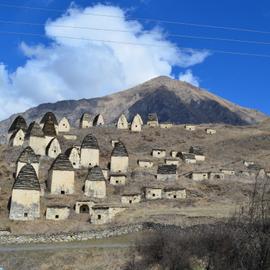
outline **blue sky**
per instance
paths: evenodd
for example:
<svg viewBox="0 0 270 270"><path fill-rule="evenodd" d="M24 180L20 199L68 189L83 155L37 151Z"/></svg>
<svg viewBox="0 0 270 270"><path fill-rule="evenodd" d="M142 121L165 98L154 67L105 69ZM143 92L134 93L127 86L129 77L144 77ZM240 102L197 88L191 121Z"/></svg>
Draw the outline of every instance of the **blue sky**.
<svg viewBox="0 0 270 270"><path fill-rule="evenodd" d="M269 98L270 80L269 72L270 58L222 54L211 51L220 50L245 53L270 55L270 45L259 45L221 41L177 38L169 35L173 34L201 36L270 42L270 34L262 34L250 32L231 31L141 20L136 20L144 30L158 29L163 35L164 42L170 42L170 47L159 48L160 52L152 51L153 59L142 59L131 67L129 73L116 77L112 70L122 67L126 67L132 56L137 57L133 46L125 46L130 48L121 55L121 48L100 48L94 44L93 55L87 56L91 81L82 76L78 70L88 76L86 64L82 61L83 53L79 56L74 52L84 48L88 53L93 47L88 48L84 45L67 43L61 39L52 39L53 35L62 35L53 26L58 23L62 26L67 21L58 19L64 12L54 12L47 10L19 9L1 6L11 2L0 0L0 34L1 39L0 62L2 66L2 80L0 76L0 96L2 100L0 118L4 118L14 111L19 111L42 102L54 101L58 99L89 97L102 95L113 92L137 83L142 79L157 75L169 75L179 78L179 74L186 74L191 73L200 86L220 96L240 105L260 110L266 114L270 114ZM270 32L270 2L266 0L257 1L245 0L231 0L223 1L207 0L203 1L195 0L184 1L178 0L142 0L90 1L78 0L73 2L82 9L100 4L116 8L126 13L125 23L138 18L154 18L162 20L252 29ZM65 10L70 7L71 2L66 0L38 0L21 1L13 0L12 5L36 7ZM189 64L185 64L181 59L176 60L175 51L176 46L182 48L207 49L208 54L198 61L198 55L185 55ZM48 25L46 31L43 26L18 25L3 23L3 21L21 21ZM45 58L52 55L60 60L65 59L71 55L69 62L48 64ZM106 54L109 58L112 52L117 57L106 65L105 71L96 61L105 61ZM43 34L47 36L28 36L3 34L4 31ZM85 18L75 19L70 15L68 21L69 25L83 26ZM104 18L100 25L104 28L112 28L112 18ZM149 65L148 61L153 61L159 58L153 70L147 70ZM155 41L155 32L145 37L145 41ZM71 66L74 62L74 72L66 69L67 65ZM34 77L41 69L44 74L39 77ZM9 103L9 107L15 102L11 112L5 105ZM84 89L83 82L92 91ZM47 82L52 80L55 89ZM63 35L73 35L74 31ZM16 96L21 98L16 104ZM198 50L202 55L205 51ZM101 84L99 80L107 81ZM70 49L74 45L76 50ZM115 40L120 40L116 35ZM104 73L103 78L99 73ZM126 83L119 82L123 79ZM96 57L99 51L101 55ZM55 23L50 24L48 20ZM51 67L53 71L48 72ZM110 34L109 39L113 39ZM197 57L195 61L192 57ZM95 87L100 90L95 91ZM59 57L65 51L66 53ZM79 79L80 83L76 84Z"/></svg>

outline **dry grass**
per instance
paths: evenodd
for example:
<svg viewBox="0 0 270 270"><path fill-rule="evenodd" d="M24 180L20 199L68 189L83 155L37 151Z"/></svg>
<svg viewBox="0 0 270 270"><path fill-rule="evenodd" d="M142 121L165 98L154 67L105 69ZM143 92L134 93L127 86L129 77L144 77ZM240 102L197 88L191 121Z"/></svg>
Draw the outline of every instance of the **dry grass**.
<svg viewBox="0 0 270 270"><path fill-rule="evenodd" d="M10 253L1 254L0 262L0 266L2 266L6 269L13 270L11 269L29 270L27 269L36 270L38 269L43 270L51 270L58 269L69 270L73 269L80 270L88 270L92 269L99 270L107 269L116 270L122 269L125 262L127 262L129 254L128 249L114 248L115 249L97 248L92 248L88 249L79 249L69 250L61 249L58 251L45 251L17 252L13 252L11 257Z"/></svg>
<svg viewBox="0 0 270 270"><path fill-rule="evenodd" d="M140 237L144 237L142 233L135 233L133 234L105 239L86 241L79 243L66 243L42 245L25 245L26 250L20 251L0 252L0 265L9 270L17 269L26 270L30 269L34 270L41 269L39 270L61 269L70 270L68 269L89 270L101 270L105 269L118 270L123 269L123 267L131 258L130 249Z"/></svg>
<svg viewBox="0 0 270 270"><path fill-rule="evenodd" d="M256 127L236 127L221 125L212 125L218 132L214 135L207 135L204 131L207 125L200 125L195 132L186 131L182 125L167 130L156 128L145 128L140 134L127 131L120 131L113 127L93 128L86 130L72 130L79 137L76 142L66 141L60 137L63 152L73 144L79 144L87 133L93 133L97 137L101 151L101 167L107 167L112 149L111 139L120 139L126 144L130 157L130 172L127 185L122 188L117 188L107 185L108 197L103 201L98 202L120 204L120 194L125 191L138 191L144 186L158 185L163 186L174 185L185 187L188 193L188 199L184 201L170 201L162 200L150 202L144 202L130 207L115 218L112 224L123 224L142 221L154 221L181 224L187 224L226 217L235 210L237 206L247 201L248 196L252 189L252 179L238 178L229 178L225 180L195 183L182 175L193 170L218 170L223 167L244 171L243 160L252 160L268 170L270 150L270 134L269 129ZM0 146L0 153L4 160L0 164L0 186L1 190L0 211L0 228L8 226L15 233L49 232L86 230L94 227L88 221L88 217L73 214L69 220L61 222L46 221L43 217L39 220L28 223L8 221L8 211L7 206L13 182L14 164L21 150L20 148L10 148L6 146ZM171 183L161 183L154 179L158 164L164 163L164 159L154 159L154 166L151 170L138 168L136 161L140 158L152 159L150 154L152 149L158 147L167 149L167 157L171 150L188 151L191 145L199 145L205 150L206 158L205 162L192 165L181 163L178 170L179 176L178 181ZM51 203L67 204L73 207L76 200L87 199L83 195L82 189L87 171L77 171L76 180L76 194L69 196L52 196L46 193L42 200L42 214L46 209L46 204ZM46 182L48 169L52 161L47 158L42 158L40 183Z"/></svg>

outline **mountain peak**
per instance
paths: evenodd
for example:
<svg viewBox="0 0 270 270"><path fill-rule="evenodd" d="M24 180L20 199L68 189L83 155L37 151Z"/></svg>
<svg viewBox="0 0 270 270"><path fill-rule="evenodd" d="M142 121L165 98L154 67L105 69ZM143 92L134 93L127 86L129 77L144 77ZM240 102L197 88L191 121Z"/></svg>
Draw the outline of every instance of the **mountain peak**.
<svg viewBox="0 0 270 270"><path fill-rule="evenodd" d="M185 86L186 87L196 88L196 89L198 88L186 82L182 81L166 76L159 76L154 78L153 78L143 83L143 84L147 84L157 86L165 86L171 88L175 88L180 87L180 88Z"/></svg>
<svg viewBox="0 0 270 270"><path fill-rule="evenodd" d="M171 77L163 75L159 76L158 76L151 79L148 81L159 82L167 82L173 80Z"/></svg>
<svg viewBox="0 0 270 270"><path fill-rule="evenodd" d="M106 123L113 123L123 112L127 117L130 122L132 117L138 113L146 120L148 113L156 112L159 118L160 122L170 121L176 124L193 123L197 124L204 123L222 123L235 125L254 124L265 120L266 116L260 112L241 107L217 96L205 90L195 87L190 84L164 76L158 76L130 89L99 98L56 102L57 103L42 104L36 107L32 108L21 114L28 122L39 120L46 112L51 111L59 118L66 116L74 126L83 113L87 112L94 116L98 114L102 114L106 120ZM5 134L15 116L13 116L6 120L0 123L0 135Z"/></svg>

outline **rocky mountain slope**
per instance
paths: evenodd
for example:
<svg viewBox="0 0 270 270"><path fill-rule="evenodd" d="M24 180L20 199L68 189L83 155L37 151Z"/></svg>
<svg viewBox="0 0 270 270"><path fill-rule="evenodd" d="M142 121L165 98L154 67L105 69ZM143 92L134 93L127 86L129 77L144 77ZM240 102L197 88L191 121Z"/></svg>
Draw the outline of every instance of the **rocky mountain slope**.
<svg viewBox="0 0 270 270"><path fill-rule="evenodd" d="M190 123L223 123L235 125L241 125L258 123L264 120L266 116L257 111L241 107L214 95L204 90L183 82L162 76L148 81L133 88L110 95L104 97L88 99L59 101L60 102L42 104L36 107L32 108L21 114L29 121L40 119L45 112L49 111L53 111L58 117L67 116L74 125L84 111L94 115L101 113L103 114L107 123L113 123L121 113L125 113L130 120L136 112L140 114L145 121L149 112L157 112L161 122L170 121L177 124ZM0 122L0 134L4 134L16 115L12 115L9 119Z"/></svg>

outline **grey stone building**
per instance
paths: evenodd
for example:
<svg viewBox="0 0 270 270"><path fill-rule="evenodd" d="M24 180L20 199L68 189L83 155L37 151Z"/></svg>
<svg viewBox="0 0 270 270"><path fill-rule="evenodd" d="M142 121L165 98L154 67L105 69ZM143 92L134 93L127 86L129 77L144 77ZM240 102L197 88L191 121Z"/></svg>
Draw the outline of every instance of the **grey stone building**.
<svg viewBox="0 0 270 270"><path fill-rule="evenodd" d="M11 200L9 218L13 220L31 220L36 219L40 217L40 192L41 194L40 186L35 170L32 165L28 164L24 165L18 175L13 186Z"/></svg>
<svg viewBox="0 0 270 270"><path fill-rule="evenodd" d="M157 175L157 180L165 181L172 180L176 180L177 176L177 166L175 165L160 165L158 166Z"/></svg>
<svg viewBox="0 0 270 270"><path fill-rule="evenodd" d="M101 199L106 197L106 185L105 178L101 169L99 166L95 166L95 167L89 169L89 171L85 181L85 195L91 197L95 198L99 198Z"/></svg>
<svg viewBox="0 0 270 270"><path fill-rule="evenodd" d="M17 116L12 123L9 129L8 130L8 142L10 138L13 133L20 129L22 129L25 133L27 129L27 124L25 120L22 116Z"/></svg>
<svg viewBox="0 0 270 270"><path fill-rule="evenodd" d="M17 177L21 169L24 165L28 164L32 165L36 172L37 176L39 175L39 161L40 163L39 155L38 157L30 146L28 146L22 151L19 157L16 162L16 177Z"/></svg>
<svg viewBox="0 0 270 270"><path fill-rule="evenodd" d="M147 125L150 127L158 127L159 125L158 117L156 113L150 113L148 114Z"/></svg>

